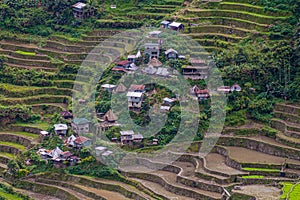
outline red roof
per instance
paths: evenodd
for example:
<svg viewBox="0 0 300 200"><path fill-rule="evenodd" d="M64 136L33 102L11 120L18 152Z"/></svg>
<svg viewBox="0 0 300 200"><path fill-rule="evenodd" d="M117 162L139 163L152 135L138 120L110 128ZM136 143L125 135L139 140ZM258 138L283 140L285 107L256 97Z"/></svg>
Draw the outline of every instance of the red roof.
<svg viewBox="0 0 300 200"><path fill-rule="evenodd" d="M78 144L82 144L87 141L90 140L89 138L81 136L78 137L73 141Z"/></svg>
<svg viewBox="0 0 300 200"><path fill-rule="evenodd" d="M67 111L63 111L62 113L61 111L61 115L64 117L72 117L73 116L71 112Z"/></svg>
<svg viewBox="0 0 300 200"><path fill-rule="evenodd" d="M127 72L129 71L123 68L117 67L115 67L110 70L114 71L118 71Z"/></svg>
<svg viewBox="0 0 300 200"><path fill-rule="evenodd" d="M195 93L200 94L209 94L209 91L207 90L199 90Z"/></svg>
<svg viewBox="0 0 300 200"><path fill-rule="evenodd" d="M125 66L131 63L129 62L131 61L125 60L123 60L116 63L116 64L120 66Z"/></svg>
<svg viewBox="0 0 300 200"><path fill-rule="evenodd" d="M189 62L191 62L191 64L204 64L207 62L204 60L199 60L193 59Z"/></svg>
<svg viewBox="0 0 300 200"><path fill-rule="evenodd" d="M70 151L65 151L67 152L62 152L61 155L63 155L65 157L69 157L73 155Z"/></svg>
<svg viewBox="0 0 300 200"><path fill-rule="evenodd" d="M140 90L145 90L145 85L139 85L133 84L131 85L129 90L131 91Z"/></svg>

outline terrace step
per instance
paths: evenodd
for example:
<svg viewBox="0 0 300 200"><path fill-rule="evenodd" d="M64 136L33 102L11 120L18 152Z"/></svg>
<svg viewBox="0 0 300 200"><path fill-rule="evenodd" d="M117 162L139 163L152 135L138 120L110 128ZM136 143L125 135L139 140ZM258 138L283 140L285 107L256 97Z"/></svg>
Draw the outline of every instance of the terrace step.
<svg viewBox="0 0 300 200"><path fill-rule="evenodd" d="M27 179L27 180L23 182L33 183L34 185L34 187L30 190L33 190L35 193L37 187L39 186L46 187L44 188L50 187L58 190L54 193L49 193L49 191L43 191L48 193L46 194L49 195L54 196L60 198L59 196L62 194L56 194L61 192L59 191L64 191L64 192L69 195L67 196L70 197L65 199L72 200L93 200L93 199L86 196L80 193L75 190L74 190L67 188L55 185L40 183L41 182L37 182L33 179ZM27 187L26 189L28 190ZM41 191L37 191L39 192ZM44 192L41 192L42 193Z"/></svg>
<svg viewBox="0 0 300 200"><path fill-rule="evenodd" d="M135 178L131 178L131 179L140 183L145 187L147 188L158 195L163 196L165 200L166 199L174 200L172 199L181 200L193 200L194 198L187 197L182 195L179 195L169 191L160 185L160 184L149 181L142 179Z"/></svg>
<svg viewBox="0 0 300 200"><path fill-rule="evenodd" d="M39 179L39 182L56 185L66 188L76 191L81 194L85 196L89 199L102 199L121 200L128 200L130 199L126 197L119 193L106 190L98 189L84 185L79 184L75 183L60 181L53 180L47 179Z"/></svg>
<svg viewBox="0 0 300 200"><path fill-rule="evenodd" d="M288 130L284 132L284 135L288 136L288 137L300 139L300 132L290 131L288 131Z"/></svg>
<svg viewBox="0 0 300 200"><path fill-rule="evenodd" d="M300 161L298 160L288 159L283 157L275 156L267 154L252 150L240 147L227 146L225 147L228 151L228 153L229 157L233 159L239 163L244 164L249 163L256 164L269 165L267 164L281 165L286 162L286 163L300 165Z"/></svg>
<svg viewBox="0 0 300 200"><path fill-rule="evenodd" d="M271 119L271 127L276 129L282 132L288 131L299 132L300 132L300 124L288 122L284 120L273 118L275 119Z"/></svg>
<svg viewBox="0 0 300 200"><path fill-rule="evenodd" d="M179 35L185 36L189 36L195 39L218 39L222 40L227 41L233 40L237 42L239 40L243 38L243 37L238 36L234 36L230 34L220 33L191 33L187 34L181 34Z"/></svg>
<svg viewBox="0 0 300 200"><path fill-rule="evenodd" d="M12 158L13 160L14 154L8 153L6 153L0 152L0 163L5 164L7 164Z"/></svg>
<svg viewBox="0 0 300 200"><path fill-rule="evenodd" d="M0 163L0 174L9 167L6 166L8 165L6 165L2 163Z"/></svg>
<svg viewBox="0 0 300 200"><path fill-rule="evenodd" d="M286 113L300 116L300 106L292 104L291 105L287 104L275 104L275 111L280 111Z"/></svg>
<svg viewBox="0 0 300 200"><path fill-rule="evenodd" d="M289 137L285 135L282 133L278 133L276 136L276 140L279 142L293 147L300 148L300 139L294 138Z"/></svg>
<svg viewBox="0 0 300 200"><path fill-rule="evenodd" d="M236 10L226 10L206 9L201 9L189 8L185 10L185 14L190 15L188 14L192 14L203 17L213 17L211 16L218 17L226 17L239 18L239 19L252 21L258 23L265 23L270 24L277 20L283 20L287 18L288 17L277 17L266 15L261 14L257 14L249 12L242 11Z"/></svg>
<svg viewBox="0 0 300 200"><path fill-rule="evenodd" d="M135 167L130 167L128 170L131 172L126 172L126 175L132 178L137 178L158 183L166 189L172 192L181 195L185 194L184 195L188 197L192 197L197 199L200 198L216 199L220 199L222 195L220 193L204 190L194 186L194 187L190 186L184 182L183 183L177 182L177 174L167 171L159 170L151 172L146 172L152 169L142 166L138 166L135 170ZM201 186L202 184L207 185L207 189L210 189L210 185L213 188L218 187L222 188L221 187L212 183L202 179L201 182L197 182L198 186ZM127 171L127 169L122 169L122 171ZM200 178L197 180L200 181ZM186 180L190 180L192 179L188 179ZM143 172L140 171L142 170Z"/></svg>
<svg viewBox="0 0 300 200"><path fill-rule="evenodd" d="M201 17L179 17L180 20L186 23L191 24L190 28L191 28L203 25L222 25L227 26L240 28L244 29L257 31L264 32L268 32L270 26L267 24L256 23L251 21L246 20L242 20L238 18L224 17L203 17L199 16ZM187 29L188 31L189 29L189 25Z"/></svg>
<svg viewBox="0 0 300 200"><path fill-rule="evenodd" d="M274 112L274 116L277 118L279 118L285 121L297 124L300 124L300 117L299 115L291 114L286 112L278 111L275 110Z"/></svg>
<svg viewBox="0 0 300 200"><path fill-rule="evenodd" d="M32 140L27 137L24 136L19 134L6 133L0 132L0 142L6 142L19 144L25 147L31 147L33 146L32 141Z"/></svg>
<svg viewBox="0 0 300 200"><path fill-rule="evenodd" d="M231 34L235 34L241 37L246 37L247 35L245 34L250 33L254 33L255 31L244 28L235 27L226 25L200 25L202 26L191 27L190 29L191 33L207 33L205 32L212 33L220 33Z"/></svg>
<svg viewBox="0 0 300 200"><path fill-rule="evenodd" d="M39 135L37 134L35 134L27 132L21 132L3 131L4 132L0 132L0 137L1 135L2 134L7 135L18 136L23 137L30 140L32 144L37 138L38 140Z"/></svg>
<svg viewBox="0 0 300 200"><path fill-rule="evenodd" d="M150 191L138 184L129 179L128 178L128 183L123 183L125 182L103 179L99 178L95 178L87 176L79 175L63 175L52 173L44 173L46 174L41 174L37 176L34 178L38 179L43 182L44 181L57 182L57 184L61 184L63 185L70 184L74 184L72 183L83 185L81 186L91 187L97 190L104 190L110 192L116 193L120 193L121 196L132 199L139 199L144 200L157 199L158 197L152 194L151 193ZM71 185L69 185L69 187L74 187Z"/></svg>
<svg viewBox="0 0 300 200"><path fill-rule="evenodd" d="M50 61L50 59L47 55L43 54L30 55L26 55L20 54L15 51L8 50L0 48L0 53L6 55L12 56L18 58L23 59L40 60Z"/></svg>
<svg viewBox="0 0 300 200"><path fill-rule="evenodd" d="M8 62L4 62L4 64L8 65L8 66L20 68L25 69L35 69L39 71L43 70L44 71L53 72L59 70L55 68L40 67L32 66L23 65L15 64Z"/></svg>
<svg viewBox="0 0 300 200"><path fill-rule="evenodd" d="M243 175L247 173L244 172L231 167L226 164L226 158L223 156L217 153L210 153L206 155L205 160L207 169L211 170L211 171L216 173L219 174L221 173L225 175L226 174L229 176Z"/></svg>
<svg viewBox="0 0 300 200"><path fill-rule="evenodd" d="M78 177L87 179L96 183L97 184L108 184L121 186L123 188L132 193L138 194L140 196L146 199L151 199L154 198L145 193L135 187L131 186L133 185L124 184L126 183L110 180L97 178L93 178L82 176L78 176Z"/></svg>
<svg viewBox="0 0 300 200"><path fill-rule="evenodd" d="M291 151L295 151L297 155L299 152L300 154L300 150L294 147L293 147L280 143L277 141L275 139L264 136L250 136L246 137L238 136L222 135L220 139L230 140L230 138L235 139L245 139L249 142L246 143L258 142L261 144L260 146L266 145L271 146L276 148L287 149ZM228 143L220 142L220 145L223 146L230 146ZM248 148L252 150L250 147L246 146L243 148ZM260 151L261 153L261 150L257 150ZM272 155L271 153L270 155Z"/></svg>

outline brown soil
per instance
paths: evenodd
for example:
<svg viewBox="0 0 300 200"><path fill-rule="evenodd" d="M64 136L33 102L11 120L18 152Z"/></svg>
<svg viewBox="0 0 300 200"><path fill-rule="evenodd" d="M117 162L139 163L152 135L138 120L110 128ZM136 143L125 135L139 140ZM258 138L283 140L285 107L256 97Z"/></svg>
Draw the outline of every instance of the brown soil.
<svg viewBox="0 0 300 200"><path fill-rule="evenodd" d="M258 199L256 200L275 200L279 199L281 190L275 187L273 187L262 185L248 185L246 186L241 186L241 190L236 191L236 192L249 195L254 196Z"/></svg>
<svg viewBox="0 0 300 200"><path fill-rule="evenodd" d="M151 199L152 198L148 195L144 193L135 187L132 186L121 182L111 180L96 178L92 178L84 176L78 176L84 178L91 180L95 182L110 184L114 185L118 185L124 188L129 191L133 192L140 195L141 196L142 196L147 199Z"/></svg>
<svg viewBox="0 0 300 200"><path fill-rule="evenodd" d="M232 175L243 174L243 172L236 169L230 167L225 164L225 157L222 156L222 155L215 153L209 153L205 158L206 160L208 170L209 169L220 172L225 173L229 175Z"/></svg>
<svg viewBox="0 0 300 200"><path fill-rule="evenodd" d="M54 197L41 194L32 192L30 191L19 189L14 189L17 191L34 199L43 200L63 200L55 197Z"/></svg>
<svg viewBox="0 0 300 200"><path fill-rule="evenodd" d="M237 147L226 147L229 151L229 156L239 162L246 163L252 163L271 164L275 164L279 165L284 163L286 158L274 156L251 150L245 148ZM287 159L287 162L290 163L300 164L300 161L297 160Z"/></svg>
<svg viewBox="0 0 300 200"><path fill-rule="evenodd" d="M165 189L160 185L156 183L140 179L133 178L135 179L132 179L141 183L141 184L150 189L156 193L165 197L171 200L193 200L193 198L185 197L186 196L177 195L173 193L168 191Z"/></svg>

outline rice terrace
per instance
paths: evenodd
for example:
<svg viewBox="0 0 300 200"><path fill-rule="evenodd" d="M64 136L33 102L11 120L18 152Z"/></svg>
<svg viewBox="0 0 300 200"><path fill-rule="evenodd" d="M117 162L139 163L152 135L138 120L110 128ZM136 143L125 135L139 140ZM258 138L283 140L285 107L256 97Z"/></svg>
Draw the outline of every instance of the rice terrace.
<svg viewBox="0 0 300 200"><path fill-rule="evenodd" d="M20 0L16 1L0 0L0 199L9 200L96 200L193 200L219 199L226 200L300 200L300 0L77 0Z"/></svg>

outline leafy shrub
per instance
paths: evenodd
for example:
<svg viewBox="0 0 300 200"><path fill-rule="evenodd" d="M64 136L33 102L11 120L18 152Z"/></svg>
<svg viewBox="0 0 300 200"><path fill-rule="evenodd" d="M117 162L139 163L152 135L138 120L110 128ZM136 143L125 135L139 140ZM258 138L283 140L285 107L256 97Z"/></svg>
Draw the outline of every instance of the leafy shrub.
<svg viewBox="0 0 300 200"><path fill-rule="evenodd" d="M262 129L262 134L266 136L266 137L275 138L277 133L278 133L278 131L268 126L264 126Z"/></svg>

